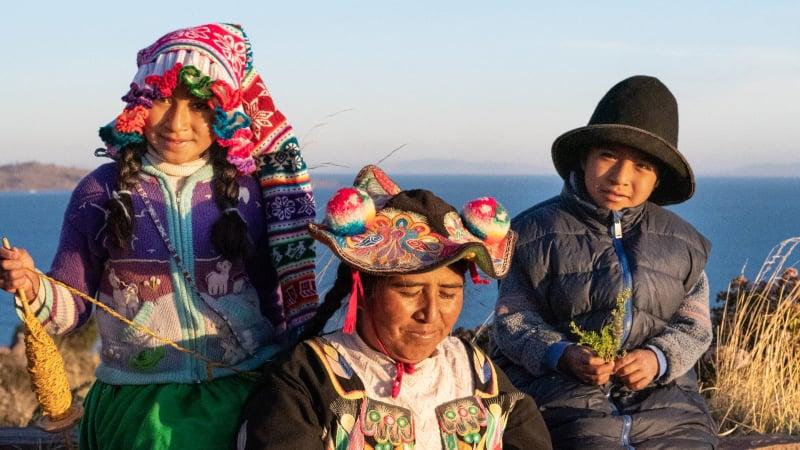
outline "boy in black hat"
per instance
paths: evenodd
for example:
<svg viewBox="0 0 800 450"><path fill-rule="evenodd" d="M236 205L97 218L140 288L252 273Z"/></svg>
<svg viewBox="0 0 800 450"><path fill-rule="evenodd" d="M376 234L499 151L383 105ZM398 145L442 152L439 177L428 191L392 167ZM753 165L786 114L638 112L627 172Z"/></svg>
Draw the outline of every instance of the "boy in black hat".
<svg viewBox="0 0 800 450"><path fill-rule="evenodd" d="M699 391L693 366L710 344L712 335L708 299L708 283L704 270L711 244L687 222L660 206L688 201L694 191L694 178L688 162L677 149L678 119L676 99L658 79L636 75L615 85L600 101L587 126L567 132L554 141L552 152L554 165L566 183L560 195L524 211L511 222L519 236L510 275L501 282L495 327L499 363L517 386L534 396L550 429L555 448L634 447L705 448L716 446L716 428ZM615 332L621 357L605 362L592 349L575 344L579 338L569 331L573 322L582 330L597 331L613 321L614 308L621 312Z"/></svg>

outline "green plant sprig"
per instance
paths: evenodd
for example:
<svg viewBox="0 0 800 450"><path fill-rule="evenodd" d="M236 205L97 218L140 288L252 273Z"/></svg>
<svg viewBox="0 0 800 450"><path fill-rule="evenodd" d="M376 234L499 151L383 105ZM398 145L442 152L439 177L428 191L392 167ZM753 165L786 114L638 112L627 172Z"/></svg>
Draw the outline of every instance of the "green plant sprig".
<svg viewBox="0 0 800 450"><path fill-rule="evenodd" d="M630 289L626 289L618 293L615 302L615 306L611 313L611 320L602 327L599 332L582 330L573 320L570 324L570 331L578 338L577 345L584 345L595 351L598 356L607 362L613 362L616 358L624 356L624 350L621 350L621 342L623 331L623 324L625 309L625 304L632 294Z"/></svg>

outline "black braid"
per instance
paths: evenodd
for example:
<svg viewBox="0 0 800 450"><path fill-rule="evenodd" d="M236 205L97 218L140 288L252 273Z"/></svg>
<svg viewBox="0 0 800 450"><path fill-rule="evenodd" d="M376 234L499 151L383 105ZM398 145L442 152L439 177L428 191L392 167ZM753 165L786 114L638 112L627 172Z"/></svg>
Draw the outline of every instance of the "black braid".
<svg viewBox="0 0 800 450"><path fill-rule="evenodd" d="M338 266L336 278L332 287L326 294L323 301L312 319L306 324L301 337L301 341L311 338L320 334L329 320L341 306L343 300L351 290L352 286L352 277L350 267L345 264L340 262Z"/></svg>
<svg viewBox="0 0 800 450"><path fill-rule="evenodd" d="M117 163L118 187L117 192L118 198L112 197L105 203L108 214L107 222L109 232L114 244L119 248L123 248L128 245L132 237L135 217L130 192L134 187L141 168L141 159L144 152L144 147L140 145L132 145L122 149ZM123 193L118 191L128 191Z"/></svg>
<svg viewBox="0 0 800 450"><path fill-rule="evenodd" d="M215 203L223 214L212 227L211 238L214 247L227 259L231 261L243 260L249 256L252 246L247 233L247 224L240 215L234 212L223 212L231 208L236 208L239 200L239 184L237 180L237 168L226 160L226 150L214 143L210 149L210 160L213 167L213 174L212 186Z"/></svg>

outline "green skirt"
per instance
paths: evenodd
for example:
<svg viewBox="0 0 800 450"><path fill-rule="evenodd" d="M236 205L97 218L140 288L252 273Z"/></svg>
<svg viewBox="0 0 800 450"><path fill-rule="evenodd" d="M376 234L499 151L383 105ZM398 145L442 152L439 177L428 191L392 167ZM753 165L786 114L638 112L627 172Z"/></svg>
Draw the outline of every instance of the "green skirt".
<svg viewBox="0 0 800 450"><path fill-rule="evenodd" d="M80 448L85 450L104 449L222 449L232 448L238 429L240 413L249 394L256 384L256 377L250 373L231 376L200 384L120 385L113 385L95 381L84 402L84 414L80 428Z"/></svg>

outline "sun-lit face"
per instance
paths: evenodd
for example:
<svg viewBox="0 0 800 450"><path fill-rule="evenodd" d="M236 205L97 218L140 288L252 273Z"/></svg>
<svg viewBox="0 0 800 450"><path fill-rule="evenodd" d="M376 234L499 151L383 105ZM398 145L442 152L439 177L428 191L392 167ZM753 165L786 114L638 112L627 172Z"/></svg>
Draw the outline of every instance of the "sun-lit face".
<svg viewBox="0 0 800 450"><path fill-rule="evenodd" d="M587 154L584 166L584 181L586 189L592 201L599 207L615 211L633 207L643 204L650 196L657 185L658 177L658 169L654 162L641 152L633 148L623 145L612 144L601 146L594 146L590 148Z"/></svg>
<svg viewBox="0 0 800 450"><path fill-rule="evenodd" d="M416 363L429 357L441 341L448 336L457 320L463 306L464 276L448 267L442 267L427 273L389 277L379 280L372 294L361 304L362 314L359 323L359 333L366 343L375 349L382 350L377 338L384 344L387 355L399 362Z"/></svg>
<svg viewBox="0 0 800 450"><path fill-rule="evenodd" d="M172 97L154 100L144 127L144 135L148 142L157 153L166 161L175 164L189 162L199 159L209 148L215 140L211 127L214 115L207 101L192 96L180 82L173 91Z"/></svg>

